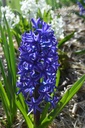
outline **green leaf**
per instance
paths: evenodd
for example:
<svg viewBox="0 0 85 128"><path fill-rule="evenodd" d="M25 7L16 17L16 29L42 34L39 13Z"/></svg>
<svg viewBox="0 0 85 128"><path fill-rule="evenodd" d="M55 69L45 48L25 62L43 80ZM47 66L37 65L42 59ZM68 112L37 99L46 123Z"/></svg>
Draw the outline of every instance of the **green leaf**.
<svg viewBox="0 0 85 128"><path fill-rule="evenodd" d="M19 47L21 40L21 36L17 29L15 27L15 30L12 30L13 35L15 36L16 42L18 46L17 49Z"/></svg>
<svg viewBox="0 0 85 128"><path fill-rule="evenodd" d="M12 9L16 9L20 11L20 1L22 0L16 0L18 1L13 0L9 1L10 0L7 0L7 5L9 5Z"/></svg>
<svg viewBox="0 0 85 128"><path fill-rule="evenodd" d="M10 114L10 103L7 95L3 86L1 82L0 83L0 94L3 105L4 109L6 113L7 119L10 126L12 124L12 120Z"/></svg>
<svg viewBox="0 0 85 128"><path fill-rule="evenodd" d="M16 100L16 104L19 109L21 112L27 124L28 128L33 128L33 125L31 120L30 119L28 115L27 117L27 114L25 110L19 100Z"/></svg>
<svg viewBox="0 0 85 128"><path fill-rule="evenodd" d="M77 55L81 55L85 54L85 49L81 50L79 50L75 52L73 52Z"/></svg>
<svg viewBox="0 0 85 128"><path fill-rule="evenodd" d="M42 122L46 116L46 115L48 111L48 109L50 105L48 102L45 106L45 107L41 115L40 122Z"/></svg>
<svg viewBox="0 0 85 128"><path fill-rule="evenodd" d="M0 43L2 43L2 39L0 37Z"/></svg>
<svg viewBox="0 0 85 128"><path fill-rule="evenodd" d="M2 73L4 80L5 85L4 87L6 91L7 96L10 104L10 111L9 113L12 121L13 121L16 115L17 110L16 107L15 101L16 85L16 68L15 53L14 46L11 32L5 17L4 16L5 20L5 26L3 29L1 25L0 26L1 35L2 43L1 43L3 50L6 60L7 66L7 70L6 74L2 65L2 63L0 63L0 68L1 66ZM8 41L7 39L8 36ZM6 28L7 26L7 30Z"/></svg>
<svg viewBox="0 0 85 128"><path fill-rule="evenodd" d="M59 48L65 43L72 38L75 32L74 30L72 33L68 35L63 39L60 41L59 40L58 47Z"/></svg>
<svg viewBox="0 0 85 128"><path fill-rule="evenodd" d="M58 87L60 80L60 69L58 69L56 76L56 86Z"/></svg>
<svg viewBox="0 0 85 128"><path fill-rule="evenodd" d="M47 4L50 4L48 5L52 6L53 9L57 8L56 7L56 0L46 0Z"/></svg>
<svg viewBox="0 0 85 128"><path fill-rule="evenodd" d="M1 45L2 46L4 53L5 57L7 61L7 65L10 70L11 65L10 67L10 59L9 52L9 48L6 38L5 34L6 36L5 29L4 31L2 27L0 23L0 27L1 37L1 42L2 40Z"/></svg>
<svg viewBox="0 0 85 128"><path fill-rule="evenodd" d="M16 67L15 54L14 44L11 33L10 29L7 22L6 18L4 17L5 18L5 22L7 27L8 36L9 40L9 48L10 54L9 52L11 65L12 73L13 77L12 77L14 81L13 81L15 85L16 83Z"/></svg>
<svg viewBox="0 0 85 128"><path fill-rule="evenodd" d="M20 102L23 108L26 112L28 111L27 106L27 104L26 104L23 96L21 92L17 97L17 98Z"/></svg>
<svg viewBox="0 0 85 128"><path fill-rule="evenodd" d="M45 118L41 123L41 125L37 128L47 128L48 125L52 122L55 117L59 115L59 114L62 110L72 98L78 91L81 87L83 84L85 80L85 75L83 75L80 79L76 81L70 89L66 91L66 92L63 96L62 98L58 103L55 109L46 117Z"/></svg>
<svg viewBox="0 0 85 128"><path fill-rule="evenodd" d="M4 81L5 89L9 100L10 98L11 100L10 93L11 92L9 88L10 87L8 83L7 78L5 74L5 71L3 67L2 61L0 59L0 66L2 74L3 79Z"/></svg>
<svg viewBox="0 0 85 128"><path fill-rule="evenodd" d="M11 72L11 65L10 64L9 46L8 46L8 43L5 35L6 35L5 30L4 31L0 24L0 31L1 31L2 42L1 45L3 49L4 55L5 55L5 58L7 63L8 76L10 73ZM8 78L7 75L5 74L5 71L3 67L3 65L0 59L0 68L1 68L2 75L4 80L5 87L7 94L10 100L11 99L10 92L12 92L12 90L11 90L12 86L11 87L9 86L8 79L10 79L10 76ZM13 92L12 95L13 95ZM10 89L9 89L10 88ZM10 90L11 90L11 91Z"/></svg>
<svg viewBox="0 0 85 128"><path fill-rule="evenodd" d="M40 9L38 8L37 18L38 17L40 17L42 20L42 16L43 17Z"/></svg>
<svg viewBox="0 0 85 128"><path fill-rule="evenodd" d="M7 83L5 72L3 66L1 59L0 60L0 66L2 74L4 80L5 86Z"/></svg>

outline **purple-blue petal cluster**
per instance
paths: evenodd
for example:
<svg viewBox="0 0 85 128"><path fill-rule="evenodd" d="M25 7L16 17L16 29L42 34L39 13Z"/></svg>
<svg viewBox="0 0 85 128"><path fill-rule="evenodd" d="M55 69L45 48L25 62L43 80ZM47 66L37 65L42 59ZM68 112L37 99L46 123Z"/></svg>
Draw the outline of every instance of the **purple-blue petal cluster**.
<svg viewBox="0 0 85 128"><path fill-rule="evenodd" d="M22 92L23 96L24 95L26 102L27 103L29 107L29 111L33 110L35 114L36 112L36 110L41 111L42 102L48 102L54 107L58 101L58 98L55 93L56 91L56 85L55 87L56 81L56 73L58 69L59 65L58 60L57 46L57 42L55 36L54 37L54 32L48 24L43 21L39 19L36 20L32 19L32 24L33 30L32 30L28 33L29 32L25 32L22 36L22 40L21 44L19 48L20 53L19 60L18 70L19 78L17 84L18 89L19 87L19 91L18 93Z"/></svg>
<svg viewBox="0 0 85 128"><path fill-rule="evenodd" d="M85 9L83 5L79 2L77 2L77 3L79 7L80 13L79 11L80 15L84 15L85 17ZM85 4L85 1L84 2Z"/></svg>

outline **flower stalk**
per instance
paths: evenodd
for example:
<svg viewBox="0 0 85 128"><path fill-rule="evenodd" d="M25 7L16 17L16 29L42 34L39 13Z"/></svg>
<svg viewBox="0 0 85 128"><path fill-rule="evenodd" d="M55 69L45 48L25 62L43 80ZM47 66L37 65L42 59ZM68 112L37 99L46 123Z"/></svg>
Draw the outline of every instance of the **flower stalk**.
<svg viewBox="0 0 85 128"><path fill-rule="evenodd" d="M34 123L36 128L37 128L38 124L39 126L40 120L40 111L36 110L36 113L34 115ZM34 98L37 100L39 96L38 90L39 90L40 85L37 85L35 88L34 94ZM39 106L38 105L38 107L39 107Z"/></svg>

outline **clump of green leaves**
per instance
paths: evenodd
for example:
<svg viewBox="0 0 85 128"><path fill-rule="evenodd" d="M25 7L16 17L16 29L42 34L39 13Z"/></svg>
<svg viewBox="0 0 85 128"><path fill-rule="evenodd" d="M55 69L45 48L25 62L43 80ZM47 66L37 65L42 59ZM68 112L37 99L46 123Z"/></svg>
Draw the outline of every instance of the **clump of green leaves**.
<svg viewBox="0 0 85 128"><path fill-rule="evenodd" d="M6 70L8 71L5 71L4 66L1 59L0 60L0 68L2 73L3 81L0 81L0 94L4 109L7 117L7 121L8 123L7 127L10 128L13 123L14 120L17 115L17 110L16 99L17 101L16 96L17 91L16 86L16 68L17 70L16 63L16 54L13 40L13 36L11 31L8 25L6 18L5 17L5 21L6 27L3 28L0 24L0 36L1 34L0 42L3 49L4 55L4 59L6 59L7 68ZM18 101L21 103L22 103L21 105L22 107L22 104L25 106L25 104L23 100L23 97L21 96L19 96L19 99L22 99Z"/></svg>

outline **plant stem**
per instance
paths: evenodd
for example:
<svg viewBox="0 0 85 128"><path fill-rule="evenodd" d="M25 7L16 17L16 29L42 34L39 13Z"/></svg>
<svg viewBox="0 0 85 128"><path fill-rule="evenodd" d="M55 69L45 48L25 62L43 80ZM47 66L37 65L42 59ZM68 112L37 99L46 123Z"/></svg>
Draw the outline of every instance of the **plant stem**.
<svg viewBox="0 0 85 128"><path fill-rule="evenodd" d="M36 114L34 114L34 118L35 126L37 128L38 125L39 127L40 122L39 124L40 120L40 113L37 109Z"/></svg>
<svg viewBox="0 0 85 128"><path fill-rule="evenodd" d="M6 5L6 0L2 0L2 4L4 8Z"/></svg>
<svg viewBox="0 0 85 128"><path fill-rule="evenodd" d="M35 112L34 117L35 127L37 128L38 125L39 127L40 119L40 111L36 110L36 114ZM39 95L38 90L40 85L38 85L35 87L35 91L34 95L35 99L38 99Z"/></svg>

